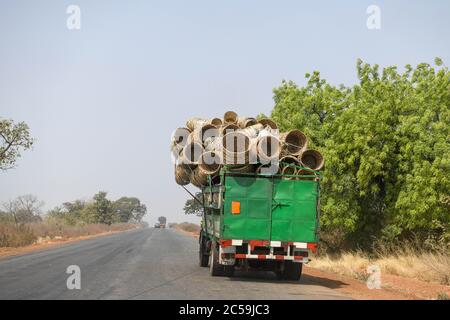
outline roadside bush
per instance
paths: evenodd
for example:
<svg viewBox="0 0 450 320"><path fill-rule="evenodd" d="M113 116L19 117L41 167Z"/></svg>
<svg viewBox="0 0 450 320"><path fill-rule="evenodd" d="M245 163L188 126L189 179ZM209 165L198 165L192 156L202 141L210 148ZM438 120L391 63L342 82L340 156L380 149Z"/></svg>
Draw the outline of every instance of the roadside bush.
<svg viewBox="0 0 450 320"><path fill-rule="evenodd" d="M417 236L426 247L438 247L441 242L450 243L450 174L450 143L448 138L450 134L450 72L441 59L435 58L435 66L424 62L414 67L406 65L401 73L394 65L382 69L377 65L370 65L358 60L356 69L359 82L349 87L333 85L321 78L318 71L306 75L306 85L300 86L291 81L283 81L279 87L274 89L275 106L271 115L282 131L297 129L304 131L309 138L308 147L317 149L325 155L325 165L321 187L321 229L323 242L332 250L346 248L371 250L374 239L382 239L388 242L407 239Z"/></svg>
<svg viewBox="0 0 450 320"><path fill-rule="evenodd" d="M58 239L66 239L112 232L124 231L138 227L138 225L129 223L120 223L108 225L106 224L86 224L72 225L66 224L61 220L52 218L39 223L33 223L17 226L13 224L0 224L0 247L17 247L29 245L35 243L40 239L44 239L49 240L57 238Z"/></svg>
<svg viewBox="0 0 450 320"><path fill-rule="evenodd" d="M171 228L177 228L187 232L198 233L200 232L200 226L196 224L187 222L182 222L184 223L172 223L171 226L172 224Z"/></svg>
<svg viewBox="0 0 450 320"><path fill-rule="evenodd" d="M392 246L379 246L369 253L360 250L343 252L335 254L323 253L314 257L311 262L312 267L349 276L363 281L366 270L369 265L378 265L383 273L401 276L438 284L446 285L450 285L450 252L444 248L433 251L428 251L421 249L415 244L411 242L404 242L403 244L397 243Z"/></svg>
<svg viewBox="0 0 450 320"><path fill-rule="evenodd" d="M29 245L33 244L37 239L36 235L33 232L28 226L22 225L17 226L13 224L0 224L0 247L17 247Z"/></svg>

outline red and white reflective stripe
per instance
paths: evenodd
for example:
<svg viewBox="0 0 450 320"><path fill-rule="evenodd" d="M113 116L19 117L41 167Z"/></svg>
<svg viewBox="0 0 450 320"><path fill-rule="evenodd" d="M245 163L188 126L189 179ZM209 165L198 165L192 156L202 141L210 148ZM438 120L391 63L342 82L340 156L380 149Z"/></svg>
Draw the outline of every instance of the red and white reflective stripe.
<svg viewBox="0 0 450 320"><path fill-rule="evenodd" d="M303 249L307 249L307 243L301 242L294 242L293 244L296 248Z"/></svg>
<svg viewBox="0 0 450 320"><path fill-rule="evenodd" d="M281 241L271 241L270 244L271 247L280 247L282 246Z"/></svg>
<svg viewBox="0 0 450 320"><path fill-rule="evenodd" d="M301 262L306 263L309 261L308 258L301 256L293 256L273 255L267 255L247 254L235 254L235 259L247 259L268 260L291 260L295 262Z"/></svg>
<svg viewBox="0 0 450 320"><path fill-rule="evenodd" d="M220 244L222 247L235 246L239 246L243 245L243 240L239 240L233 239L231 240L220 240Z"/></svg>
<svg viewBox="0 0 450 320"><path fill-rule="evenodd" d="M243 240L239 240L233 239L234 240L230 240L232 241L232 245L235 246L241 246L243 244Z"/></svg>
<svg viewBox="0 0 450 320"><path fill-rule="evenodd" d="M264 247L268 246L270 242L265 240L251 240L248 242L250 246L250 250L253 251L255 247Z"/></svg>
<svg viewBox="0 0 450 320"><path fill-rule="evenodd" d="M251 251L253 251L255 247L267 247L276 248L283 247L285 248L291 245L298 249L308 249L315 253L317 250L317 243L295 242L272 241L264 240L248 240L232 239L230 240L220 240L220 244L223 248L231 246L241 246L245 244L249 245Z"/></svg>
<svg viewBox="0 0 450 320"><path fill-rule="evenodd" d="M220 240L220 243L221 247L226 248L224 247L228 247L232 245L232 240Z"/></svg>
<svg viewBox="0 0 450 320"><path fill-rule="evenodd" d="M311 250L314 253L318 252L317 251L317 244L315 243L308 243L307 246L307 248Z"/></svg>

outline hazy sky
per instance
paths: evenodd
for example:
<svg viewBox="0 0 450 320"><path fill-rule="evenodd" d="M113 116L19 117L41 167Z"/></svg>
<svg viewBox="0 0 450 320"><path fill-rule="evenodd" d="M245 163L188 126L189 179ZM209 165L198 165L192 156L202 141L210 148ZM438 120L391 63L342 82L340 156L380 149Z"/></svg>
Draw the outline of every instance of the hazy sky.
<svg viewBox="0 0 450 320"><path fill-rule="evenodd" d="M87 199L100 190L108 191L111 198L115 199L123 195L139 197L149 207L148 221L153 222L160 215L166 215L171 222L188 220L181 210L188 195L174 181L169 149L170 134L174 128L184 125L185 119L192 116L220 116L230 108L242 115L254 116L260 112L269 113L273 106L272 91L284 78L304 84L304 73L317 70L333 84L351 84L356 81L355 64L357 58L384 66L432 62L435 56L443 57L445 64L450 65L450 1L296 1L228 0L214 1L184 0L138 1L58 0L40 1L0 0L0 117L27 122L36 141L33 150L24 153L16 169L0 174L0 203L22 194L33 193L46 202L46 209L77 198ZM373 3L381 8L381 30L368 30L366 8ZM81 8L81 30L68 30L66 9L71 3Z"/></svg>

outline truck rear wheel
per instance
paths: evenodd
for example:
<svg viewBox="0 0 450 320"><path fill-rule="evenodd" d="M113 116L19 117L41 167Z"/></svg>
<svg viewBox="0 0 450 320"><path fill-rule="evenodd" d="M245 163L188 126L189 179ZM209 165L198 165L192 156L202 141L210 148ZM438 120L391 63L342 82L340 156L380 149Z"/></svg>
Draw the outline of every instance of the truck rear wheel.
<svg viewBox="0 0 450 320"><path fill-rule="evenodd" d="M227 266L223 266L223 275L227 277L232 277L234 274L235 269L234 265L225 265Z"/></svg>
<svg viewBox="0 0 450 320"><path fill-rule="evenodd" d="M209 260L209 256L207 253L205 240L203 236L200 236L199 245L199 263L200 267L208 267Z"/></svg>
<svg viewBox="0 0 450 320"><path fill-rule="evenodd" d="M229 277L233 276L235 269L234 265L223 265L219 264L219 249L216 242L213 242L211 246L211 252L209 256L210 270L210 274L213 276L225 276Z"/></svg>
<svg viewBox="0 0 450 320"><path fill-rule="evenodd" d="M219 249L215 241L211 244L211 250L209 258L210 270L210 274L213 276L220 276L224 275L224 268L223 266L219 264Z"/></svg>
<svg viewBox="0 0 450 320"><path fill-rule="evenodd" d="M284 270L282 271L281 278L287 280L297 281L300 280L302 272L302 263L295 263L291 261L285 261L284 264Z"/></svg>

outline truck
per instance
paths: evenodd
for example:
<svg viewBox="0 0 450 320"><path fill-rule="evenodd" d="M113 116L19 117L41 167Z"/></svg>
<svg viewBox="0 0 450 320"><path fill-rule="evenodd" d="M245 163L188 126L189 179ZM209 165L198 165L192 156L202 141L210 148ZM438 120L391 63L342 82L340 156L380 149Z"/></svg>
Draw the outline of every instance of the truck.
<svg viewBox="0 0 450 320"><path fill-rule="evenodd" d="M203 207L203 213L199 238L199 266L208 267L212 276L233 276L235 269L254 269L274 271L279 279L291 280L295 281L301 278L303 264L309 263L309 255L317 251L320 207L320 173L307 168L299 167L296 172L301 174L289 175L284 174L266 175L259 173L244 173L234 172L225 165L220 172L220 180L203 187L200 201Z"/></svg>
<svg viewBox="0 0 450 320"><path fill-rule="evenodd" d="M165 229L167 220L166 217L162 216L158 218L158 222L159 226L158 227L162 229Z"/></svg>

